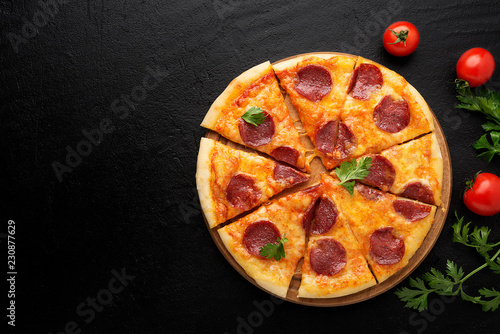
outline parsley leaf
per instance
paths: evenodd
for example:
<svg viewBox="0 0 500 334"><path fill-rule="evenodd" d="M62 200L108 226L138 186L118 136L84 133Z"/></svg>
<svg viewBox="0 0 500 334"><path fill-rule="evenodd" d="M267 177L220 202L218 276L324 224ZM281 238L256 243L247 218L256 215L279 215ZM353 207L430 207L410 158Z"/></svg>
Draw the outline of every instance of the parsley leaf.
<svg viewBox="0 0 500 334"><path fill-rule="evenodd" d="M406 302L405 307L411 308L422 311L428 308L428 294L435 293L441 295L456 295L460 294L462 300L481 305L483 311L496 311L500 306L500 291L484 288L478 290L480 296L471 296L464 291L463 283L479 271L488 267L496 274L500 274L500 248L491 258L488 252L493 251L496 247L500 246L500 242L494 244L487 241L491 230L486 227L475 227L471 233L469 228L470 222L463 226L463 217L460 219L455 211L457 221L453 226L453 241L476 249L487 262L466 275L462 268L452 261L447 261L445 274L435 268L431 268L429 272L423 274L422 278L410 279L409 282L410 288L406 287L398 289L395 293L401 301Z"/></svg>
<svg viewBox="0 0 500 334"><path fill-rule="evenodd" d="M416 289L411 289L407 287L400 288L395 293L401 301L406 302L405 307L410 308L416 309L420 312L427 308L428 304L427 300L428 295L433 291L426 287L425 283L422 279L418 278L415 279L411 278L409 280L409 286Z"/></svg>
<svg viewBox="0 0 500 334"><path fill-rule="evenodd" d="M500 257L498 257L495 262L490 260L488 261L488 265L490 269L491 270L495 273L500 275Z"/></svg>
<svg viewBox="0 0 500 334"><path fill-rule="evenodd" d="M472 91L467 81L457 79L455 83L458 94L457 98L461 103L455 107L481 113L490 121L482 125L483 130L487 132L472 146L478 150L485 149L487 150L479 154L478 157L491 161L495 155L500 155L500 131L500 117L500 92L496 92L488 89L484 89L480 90L476 89ZM487 136L489 133L493 143L490 143Z"/></svg>
<svg viewBox="0 0 500 334"><path fill-rule="evenodd" d="M488 122L484 124L483 123L482 128L486 131L500 131L500 125L497 125L491 122Z"/></svg>
<svg viewBox="0 0 500 334"><path fill-rule="evenodd" d="M460 218L458 216L456 211L455 210L455 215L457 219L457 223L455 223L452 227L454 230L453 238L453 242L461 243L467 246L468 246L469 228L469 224L470 226L471 222L467 223L466 225L462 227L462 225L464 217Z"/></svg>
<svg viewBox="0 0 500 334"><path fill-rule="evenodd" d="M433 290L439 290L446 294L453 292L454 280L447 277L441 272L435 268L431 268L430 272L424 274L423 278ZM451 265L455 265L452 262ZM450 263L447 264L450 265Z"/></svg>
<svg viewBox="0 0 500 334"><path fill-rule="evenodd" d="M496 291L494 288L490 290L486 288L484 288L479 290L479 293L484 297L489 298L493 298L489 300L480 300L478 303L482 305L482 310L486 312L487 311L494 311L499 308L500 304L500 291Z"/></svg>
<svg viewBox="0 0 500 334"><path fill-rule="evenodd" d="M496 92L488 89L479 90L475 88L474 93L470 88L469 84L464 80L457 79L455 82L457 92L460 94L457 98L461 103L456 107L473 111L477 111L484 114L488 120L500 125L500 92Z"/></svg>
<svg viewBox="0 0 500 334"><path fill-rule="evenodd" d="M259 107L252 106L251 108L246 111L244 115L241 116L242 119L248 123L257 126L263 123L264 120L267 116L261 108Z"/></svg>
<svg viewBox="0 0 500 334"><path fill-rule="evenodd" d="M343 186L350 194L352 198L353 192L355 181L352 180L361 180L365 178L369 175L369 169L371 166L372 159L369 157L363 157L357 163L356 159L352 159L350 162L346 161L341 161L340 168L336 168L335 172L340 181L339 185Z"/></svg>
<svg viewBox="0 0 500 334"><path fill-rule="evenodd" d="M464 275L463 269L462 268L457 266L453 261L449 260L447 260L447 268L446 272L449 277L453 279L453 283L456 284L460 282Z"/></svg>
<svg viewBox="0 0 500 334"><path fill-rule="evenodd" d="M490 143L487 137L487 134L483 134L477 142L472 145L478 150L482 149L486 149L487 151L481 153L477 156L490 162L496 154L500 155L500 132L493 131L489 132L493 143Z"/></svg>
<svg viewBox="0 0 500 334"><path fill-rule="evenodd" d="M284 234L282 238L278 237L276 243L269 243L265 245L260 248L260 255L266 257L267 259L274 258L278 262L281 258L285 258L285 254L284 243L288 242L288 239L284 237Z"/></svg>

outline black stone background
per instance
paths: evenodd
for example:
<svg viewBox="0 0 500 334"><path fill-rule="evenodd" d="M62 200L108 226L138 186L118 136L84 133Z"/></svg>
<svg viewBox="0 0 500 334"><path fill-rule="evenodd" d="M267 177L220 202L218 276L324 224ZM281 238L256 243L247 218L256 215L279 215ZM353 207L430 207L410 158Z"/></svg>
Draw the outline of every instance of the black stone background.
<svg viewBox="0 0 500 334"><path fill-rule="evenodd" d="M500 174L499 157L488 163L478 158L471 144L482 135L483 116L454 109L457 103L453 86L456 62L463 51L476 46L488 48L500 63L500 4L496 1L431 1L397 2L360 0L351 2L230 0L192 1L78 1L60 0L46 23L39 11L51 2L0 0L1 125L0 166L2 272L2 325L7 327L6 238L8 220L16 222L16 331L22 333L300 333L308 332L397 333L498 333L500 311L484 313L474 304L432 296L430 311L419 313L404 307L394 294L395 289L360 304L334 308L317 308L288 303L273 303L270 296L241 277L226 261L211 239L199 209L195 184L196 159L200 137L206 132L199 125L212 102L233 78L250 67L267 60L274 61L297 54L316 51L346 51L372 59L400 73L420 91L434 111L447 137L453 165L453 192L448 219L433 250L411 277L416 277L434 267L444 271L447 258L459 262L467 273L483 263L475 251L452 242L451 233L455 210L473 224L489 226L496 241L500 235L500 217L480 217L468 211L460 198L466 179L480 170ZM381 44L382 31L389 22L408 19L418 27L422 38L416 53L403 59L387 54ZM56 162L66 165L67 146L75 150L86 138L82 132L97 129L100 123L108 131L90 153L59 181L52 165ZM500 288L498 277L483 270L466 283L471 294L483 286ZM500 89L500 73L498 69L487 87ZM93 297L105 305L92 312L87 304ZM125 288L114 279L113 271L127 275ZM164 73L157 81L148 76L148 68ZM147 85L156 87L141 91L145 77Z"/></svg>

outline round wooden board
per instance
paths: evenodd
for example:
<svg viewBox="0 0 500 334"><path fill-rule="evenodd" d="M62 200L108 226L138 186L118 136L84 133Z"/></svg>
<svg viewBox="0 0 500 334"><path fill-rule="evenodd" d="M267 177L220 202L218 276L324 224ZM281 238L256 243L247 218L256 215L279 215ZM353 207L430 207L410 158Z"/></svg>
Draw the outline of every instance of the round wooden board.
<svg viewBox="0 0 500 334"><path fill-rule="evenodd" d="M430 107L435 127L434 133L437 137L443 160L442 204L437 208L434 221L424 241L407 265L385 281L374 286L354 294L335 298L301 298L297 297L301 279L301 269L303 260L299 261L296 272L293 277L286 298L277 296L258 285L240 266L226 249L217 231L221 227L226 225L249 213L247 212L211 229L205 219L206 225L213 240L227 261L246 279L260 289L279 298L298 304L321 307L330 307L348 305L364 301L386 292L398 284L412 273L428 255L439 237L446 220L451 199L452 181L452 172L450 152L442 129L433 111ZM314 158L311 164L311 177L308 182L286 190L274 197L279 198L307 187L319 181L321 173L327 171L318 158ZM313 148L312 143L303 130L297 114L290 102L289 98L285 95L285 101L292 117L301 135L301 139L306 148ZM213 139L232 147L251 152L255 151L230 141L210 130L206 134L207 138ZM274 64L298 57L318 54L347 55L343 53L331 52L316 52L293 56L275 62Z"/></svg>

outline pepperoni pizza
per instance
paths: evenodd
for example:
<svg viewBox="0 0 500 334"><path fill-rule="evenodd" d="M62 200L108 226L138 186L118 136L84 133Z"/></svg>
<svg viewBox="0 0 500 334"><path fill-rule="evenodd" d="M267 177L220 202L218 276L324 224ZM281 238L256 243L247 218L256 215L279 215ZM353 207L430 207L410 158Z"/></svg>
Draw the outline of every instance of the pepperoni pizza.
<svg viewBox="0 0 500 334"><path fill-rule="evenodd" d="M206 128L213 130L232 141L250 147L267 154L278 160L294 166L302 170L308 170L310 166L306 165L305 149L300 140L299 134L293 123L281 93L277 79L269 62L265 62L248 70L233 80L211 106L201 125ZM246 122L242 117L252 107L260 108L265 117L262 123L257 125Z"/></svg>
<svg viewBox="0 0 500 334"><path fill-rule="evenodd" d="M302 225L302 221L307 209L319 194L319 187L315 186L281 198L261 207L257 210L231 224L225 226L218 230L221 239L229 252L250 277L254 279L258 285L279 296L285 297L291 280L300 259L304 256L306 232ZM260 248L269 243L275 243L279 237L287 238L287 242L283 244L285 249L285 257L278 261L266 258L260 254Z"/></svg>
<svg viewBox="0 0 500 334"><path fill-rule="evenodd" d="M293 276L299 277L298 298L332 298L352 294L383 282L405 267L421 245L433 223L438 206L442 205L443 161L435 133L432 113L420 94L397 73L361 57L339 54L316 54L312 56L300 56L271 65L267 62L252 68L236 78L214 102L201 125L230 140L228 146L207 138L201 140L196 177L200 202L209 228L217 233L226 250L254 282L277 296L286 297ZM368 176L355 185L353 195L340 186L333 169L343 161L365 157L372 157ZM266 258L261 251L269 245L283 246L286 257ZM243 117L253 107L260 109L261 123L251 125ZM310 171L309 160L318 155L326 171L320 176L317 169ZM306 158L303 138L310 139L305 145L314 148L314 156ZM301 123L293 123L294 111ZM306 131L301 137L296 125ZM310 182L320 179L315 185Z"/></svg>
<svg viewBox="0 0 500 334"><path fill-rule="evenodd" d="M312 57L308 56L294 58L277 64L273 66L280 83L285 90L297 112L305 130L315 147L315 152L322 160L326 168L330 169L336 166L336 161L333 155L337 138L337 133L348 86L356 63L356 57L348 55L344 56L333 56L329 54L318 54Z"/></svg>
<svg viewBox="0 0 500 334"><path fill-rule="evenodd" d="M210 227L214 227L223 222L257 206L268 200L269 198L285 189L308 180L308 175L285 165L257 155L257 154L235 149L208 138L202 138L198 156L196 180L201 206Z"/></svg>
<svg viewBox="0 0 500 334"><path fill-rule="evenodd" d="M359 182L376 187L382 190L430 204L441 205L441 190L443 174L443 162L436 135L432 133L403 144L392 147L382 151L378 154L369 155L372 159L369 176ZM418 151L421 154L413 154Z"/></svg>
<svg viewBox="0 0 500 334"><path fill-rule="evenodd" d="M420 246L428 232L433 222L436 209L435 206L400 198L392 194L380 191L361 184L355 185L353 197L342 187L337 186L327 178L323 178L330 186L330 194L336 199L342 211L348 218L350 227L360 245L361 252L367 261L378 282L382 282L405 266Z"/></svg>
<svg viewBox="0 0 500 334"><path fill-rule="evenodd" d="M359 57L356 67L351 78L341 118L341 123L337 140L337 150L333 153L335 158L339 161L358 157L365 154L379 152L396 144L402 143L434 130L431 113L426 103L417 91L407 83L405 79L396 73L380 65Z"/></svg>
<svg viewBox="0 0 500 334"><path fill-rule="evenodd" d="M351 231L345 214L340 210L332 193L333 183L324 177L322 183L323 193L311 207L310 212L314 212L314 217L309 216L310 221L306 225L310 225L308 245L302 268L302 277L298 294L298 298L329 298L342 296L355 293L375 285L376 281L371 272L356 240Z"/></svg>

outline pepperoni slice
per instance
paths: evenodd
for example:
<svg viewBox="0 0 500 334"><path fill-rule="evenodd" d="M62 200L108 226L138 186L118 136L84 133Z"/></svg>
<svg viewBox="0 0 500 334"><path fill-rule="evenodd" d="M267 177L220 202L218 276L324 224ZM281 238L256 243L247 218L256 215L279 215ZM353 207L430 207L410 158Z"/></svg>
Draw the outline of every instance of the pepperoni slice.
<svg viewBox="0 0 500 334"><path fill-rule="evenodd" d="M330 276L334 275L341 271L345 266L347 262L346 250L341 243L334 239L330 238L322 238L315 243L310 252L310 263L313 270L318 274Z"/></svg>
<svg viewBox="0 0 500 334"><path fill-rule="evenodd" d="M332 79L330 74L328 70L321 66L312 64L306 66L302 68L297 72L298 80L295 84L295 90L301 95L309 100L313 102L318 102L322 99L331 91L332 87Z"/></svg>
<svg viewBox="0 0 500 334"><path fill-rule="evenodd" d="M291 186L307 181L308 177L301 173L300 173L291 167L285 165L280 163L275 163L274 176L275 180L279 182L283 182L287 184L287 186Z"/></svg>
<svg viewBox="0 0 500 334"><path fill-rule="evenodd" d="M309 233L316 234L322 234L326 233L331 230L335 223L337 219L338 213L336 206L331 200L325 197L321 197L319 202L316 211L314 223Z"/></svg>
<svg viewBox="0 0 500 334"><path fill-rule="evenodd" d="M309 232L310 228L315 217L316 210L319 203L319 198L318 198L314 200L306 211L302 220L302 226L306 232Z"/></svg>
<svg viewBox="0 0 500 334"><path fill-rule="evenodd" d="M378 190L359 184L356 184L356 189L365 199L370 200L377 201L382 198L384 197L384 193Z"/></svg>
<svg viewBox="0 0 500 334"><path fill-rule="evenodd" d="M243 236L243 244L247 250L250 254L262 257L260 254L260 248L265 245L269 243L277 243L277 238L280 237L280 232L276 226L271 222L267 220L261 220L253 223L248 226L245 230Z"/></svg>
<svg viewBox="0 0 500 334"><path fill-rule="evenodd" d="M357 141L355 136L352 132L348 127L348 126L343 123L339 125L337 141L335 151L339 153L339 156L336 158L343 159L347 158L355 149L357 145Z"/></svg>
<svg viewBox="0 0 500 334"><path fill-rule="evenodd" d="M393 165L389 160L384 157L380 155L374 155L370 156L372 160L368 175L362 182L368 185L372 186L377 187L384 191L388 191L394 183L396 171Z"/></svg>
<svg viewBox="0 0 500 334"><path fill-rule="evenodd" d="M426 217L430 214L431 210L431 206L417 203L412 201L406 200L398 200L393 201L393 206L396 212L403 216L408 220L412 222L420 220Z"/></svg>
<svg viewBox="0 0 500 334"><path fill-rule="evenodd" d="M277 160L285 162L293 166L297 166L297 162L299 158L300 154L299 151L291 147L287 146L281 146L274 149L269 154Z"/></svg>
<svg viewBox="0 0 500 334"><path fill-rule="evenodd" d="M401 194L401 196L410 198L424 202L430 204L435 204L434 197L433 193L430 187L421 183L421 182L416 181L411 183L407 184L404 190Z"/></svg>
<svg viewBox="0 0 500 334"><path fill-rule="evenodd" d="M233 176L229 182L226 191L226 198L230 205L238 209L247 210L255 206L258 202L261 196L261 192L256 183L257 179L251 176L243 174L238 174Z"/></svg>
<svg viewBox="0 0 500 334"><path fill-rule="evenodd" d="M251 124L240 118L238 126L240 135L243 141L246 145L256 147L264 145L269 143L274 135L275 131L275 125L272 116L265 111L263 112L266 116L263 122L256 126Z"/></svg>
<svg viewBox="0 0 500 334"><path fill-rule="evenodd" d="M329 121L321 126L321 127L316 134L315 139L316 148L324 154L332 154L334 150L335 146L335 140L337 135L338 121Z"/></svg>
<svg viewBox="0 0 500 334"><path fill-rule="evenodd" d="M410 111L408 103L405 99L395 100L390 95L386 95L376 106L373 112L374 121L377 127L382 130L391 133L396 133L406 128L410 122Z"/></svg>
<svg viewBox="0 0 500 334"><path fill-rule="evenodd" d="M404 240L394 234L394 227L384 227L373 232L370 236L370 255L379 265L391 265L400 262L404 255L405 251L405 247Z"/></svg>
<svg viewBox="0 0 500 334"><path fill-rule="evenodd" d="M362 64L357 68L355 69L351 78L350 84L348 90L348 94L352 97L356 99L363 100L367 100L372 92L377 90L381 88L383 84L383 76L380 70L377 66L370 64Z"/></svg>

